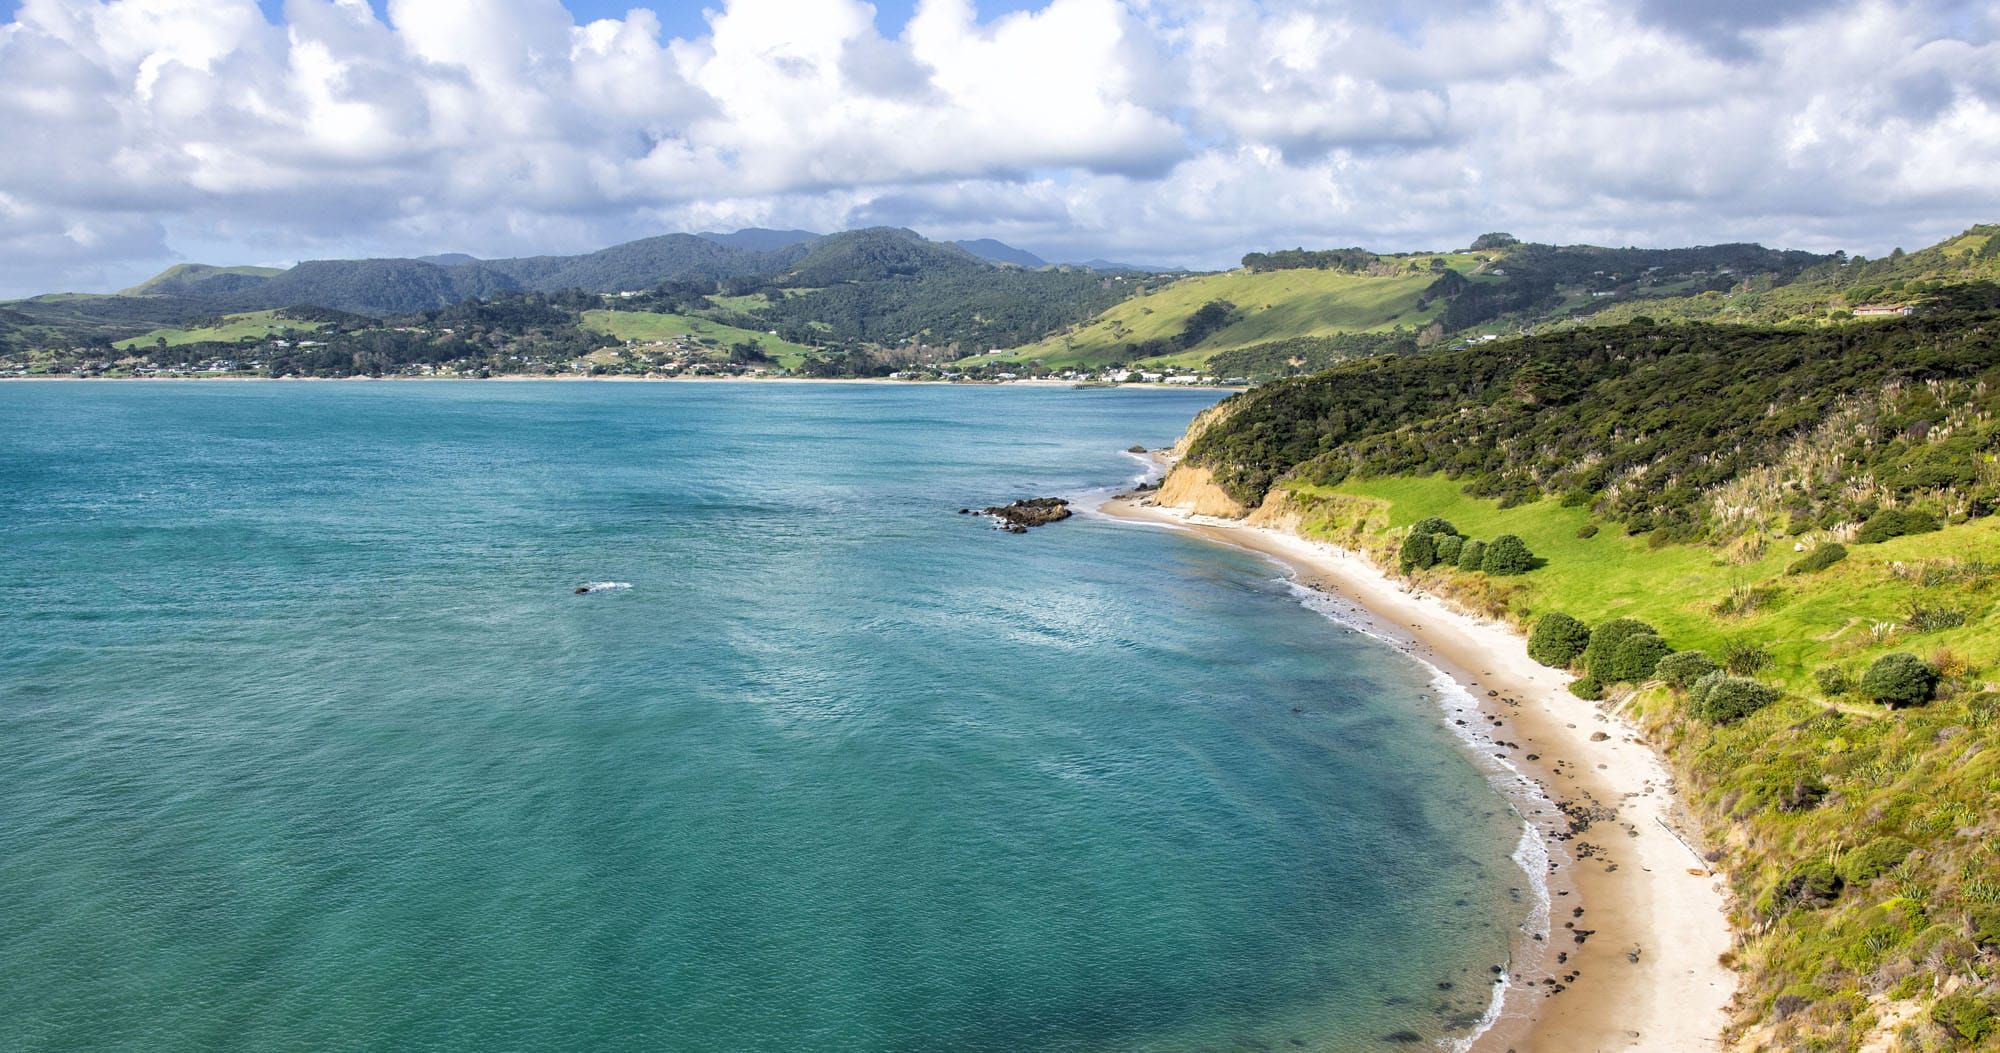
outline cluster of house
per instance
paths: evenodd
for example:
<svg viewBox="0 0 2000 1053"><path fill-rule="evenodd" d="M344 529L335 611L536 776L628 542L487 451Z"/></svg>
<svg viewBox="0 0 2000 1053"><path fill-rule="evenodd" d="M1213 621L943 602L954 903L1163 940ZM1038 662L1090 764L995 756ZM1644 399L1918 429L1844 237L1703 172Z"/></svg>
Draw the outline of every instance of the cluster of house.
<svg viewBox="0 0 2000 1053"><path fill-rule="evenodd" d="M1245 377L1219 378L1190 371L1162 371L1121 369L1094 371L1072 369L1055 372L1027 374L1010 371L904 370L889 374L889 380L934 380L976 382L1003 382L1028 380L1059 381L1082 384L1137 384L1142 383L1191 386L1246 386L1251 382Z"/></svg>
<svg viewBox="0 0 2000 1053"><path fill-rule="evenodd" d="M1852 307L1852 314L1857 317L1907 316L1915 313L1915 307L1911 305L1893 304L1873 304Z"/></svg>

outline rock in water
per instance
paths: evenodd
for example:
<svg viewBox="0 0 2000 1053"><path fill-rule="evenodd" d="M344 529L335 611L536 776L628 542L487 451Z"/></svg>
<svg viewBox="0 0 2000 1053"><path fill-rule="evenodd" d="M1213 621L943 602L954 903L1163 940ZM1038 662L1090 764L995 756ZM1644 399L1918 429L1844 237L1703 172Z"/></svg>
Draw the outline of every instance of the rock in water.
<svg viewBox="0 0 2000 1053"><path fill-rule="evenodd" d="M1029 527L1045 525L1068 518L1073 514L1069 508L1069 502L1061 498L1044 497L1017 501L1005 506L991 506L982 510L983 514L993 517L1002 529L1012 533L1025 533Z"/></svg>

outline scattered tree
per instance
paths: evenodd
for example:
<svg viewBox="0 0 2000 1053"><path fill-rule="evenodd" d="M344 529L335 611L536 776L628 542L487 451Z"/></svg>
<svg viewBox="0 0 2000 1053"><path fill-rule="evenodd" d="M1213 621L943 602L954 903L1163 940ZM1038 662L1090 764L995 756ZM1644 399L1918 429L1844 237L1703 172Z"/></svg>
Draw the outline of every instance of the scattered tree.
<svg viewBox="0 0 2000 1053"><path fill-rule="evenodd" d="M1582 655L1591 638L1591 632L1583 622L1565 613L1552 612L1540 618L1531 634L1527 646L1529 656L1540 664L1556 668L1567 668Z"/></svg>
<svg viewBox="0 0 2000 1053"><path fill-rule="evenodd" d="M1896 537L1933 532L1942 528L1937 516L1928 512L1906 509L1883 509L1868 518L1863 524L1856 536L1856 542L1865 544L1882 542Z"/></svg>
<svg viewBox="0 0 2000 1053"><path fill-rule="evenodd" d="M1805 555L1788 566L1786 573L1793 576L1813 573L1825 569L1846 558L1848 553L1846 547L1836 542L1826 542L1818 545Z"/></svg>
<svg viewBox="0 0 2000 1053"><path fill-rule="evenodd" d="M1854 686L1848 674L1837 666L1823 666L1816 669L1813 674L1815 684L1824 696L1831 698L1848 693Z"/></svg>
<svg viewBox="0 0 2000 1053"><path fill-rule="evenodd" d="M1672 649L1656 634L1640 633L1629 636L1617 646L1603 670L1592 670L1602 679L1614 682L1640 683L1652 678L1660 661L1672 653Z"/></svg>
<svg viewBox="0 0 2000 1053"><path fill-rule="evenodd" d="M1401 546L1399 561L1402 573L1408 574L1415 570L1428 569L1437 563L1436 549L1431 534L1413 533L1406 536Z"/></svg>
<svg viewBox="0 0 2000 1053"><path fill-rule="evenodd" d="M1773 659L1769 651L1759 645L1743 639L1732 639L1725 642L1721 650L1721 664L1729 672L1738 676L1750 676L1768 666Z"/></svg>
<svg viewBox="0 0 2000 1053"><path fill-rule="evenodd" d="M1699 719L1715 724L1728 724L1744 718L1777 701L1781 694L1776 689L1744 677L1731 676L1719 671L1707 675L1694 683L1688 693L1691 713Z"/></svg>
<svg viewBox="0 0 2000 1053"><path fill-rule="evenodd" d="M1412 534L1450 535L1456 536L1460 533L1449 521L1437 516L1430 516L1416 522L1410 529Z"/></svg>
<svg viewBox="0 0 2000 1053"><path fill-rule="evenodd" d="M1534 557L1523 541L1516 535L1506 534L1495 538L1485 553L1481 569L1486 573L1497 576L1509 576L1521 574L1533 569Z"/></svg>
<svg viewBox="0 0 2000 1053"><path fill-rule="evenodd" d="M1936 689L1939 677L1935 668L1913 654L1898 652L1882 656L1869 666L1860 683L1861 692L1870 699L1893 708L1921 705L1929 701Z"/></svg>
<svg viewBox="0 0 2000 1053"><path fill-rule="evenodd" d="M1619 646L1629 637L1645 634L1658 636L1658 631L1645 622L1630 618L1616 618L1599 625L1591 634L1583 655L1583 663L1586 669L1603 679L1612 680L1616 679L1605 675Z"/></svg>
<svg viewBox="0 0 2000 1053"><path fill-rule="evenodd" d="M1653 674L1677 691L1686 691L1693 683L1718 669L1718 664L1704 652L1696 650L1678 652L1661 657Z"/></svg>

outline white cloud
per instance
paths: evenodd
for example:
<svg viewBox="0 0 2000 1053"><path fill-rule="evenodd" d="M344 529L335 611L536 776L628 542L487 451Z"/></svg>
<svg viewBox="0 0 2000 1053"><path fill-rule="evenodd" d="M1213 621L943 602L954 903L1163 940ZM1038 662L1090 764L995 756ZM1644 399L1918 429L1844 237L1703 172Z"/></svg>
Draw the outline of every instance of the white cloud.
<svg viewBox="0 0 2000 1053"><path fill-rule="evenodd" d="M1061 0L982 22L970 0L922 0L905 29L886 37L861 0L716 0L703 35L669 40L650 10L579 25L557 0L393 0L386 23L362 0L289 0L277 25L251 0L26 0L0 41L0 292L118 285L181 255L230 261L459 250L490 254L577 250L672 229L908 222L940 237L1003 236L1046 255L1220 265L1249 248L1301 244L1445 246L1494 227L1542 239L1676 243L1743 239L1876 252L2000 216L2000 15L1952 0L1780 4L1750 18L1726 4L1669 5L1611 0L1468 0L1413 8L1383 0Z"/></svg>

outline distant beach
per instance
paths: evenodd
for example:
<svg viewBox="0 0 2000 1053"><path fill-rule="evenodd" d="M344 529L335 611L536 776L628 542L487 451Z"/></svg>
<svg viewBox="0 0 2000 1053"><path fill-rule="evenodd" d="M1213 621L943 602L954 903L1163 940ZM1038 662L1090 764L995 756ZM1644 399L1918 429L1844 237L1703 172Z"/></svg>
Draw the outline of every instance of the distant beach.
<svg viewBox="0 0 2000 1053"><path fill-rule="evenodd" d="M1515 941L1514 966L1489 1028L1466 1047L1473 1053L1531 1049L1543 1053L1588 1053L1609 1049L1675 1052L1717 1048L1736 977L1719 960L1731 947L1723 882L1691 846L1672 780L1651 748L1625 720L1567 692L1568 675L1528 659L1523 638L1508 626L1467 615L1437 597L1408 589L1359 554L1272 529L1156 505L1148 494L1114 497L1099 509L1109 517L1173 528L1264 555L1287 567L1301 585L1327 596L1333 615L1439 670L1464 688L1478 708L1460 719L1485 760L1528 781L1509 794L1547 850L1547 925L1529 914Z"/></svg>

